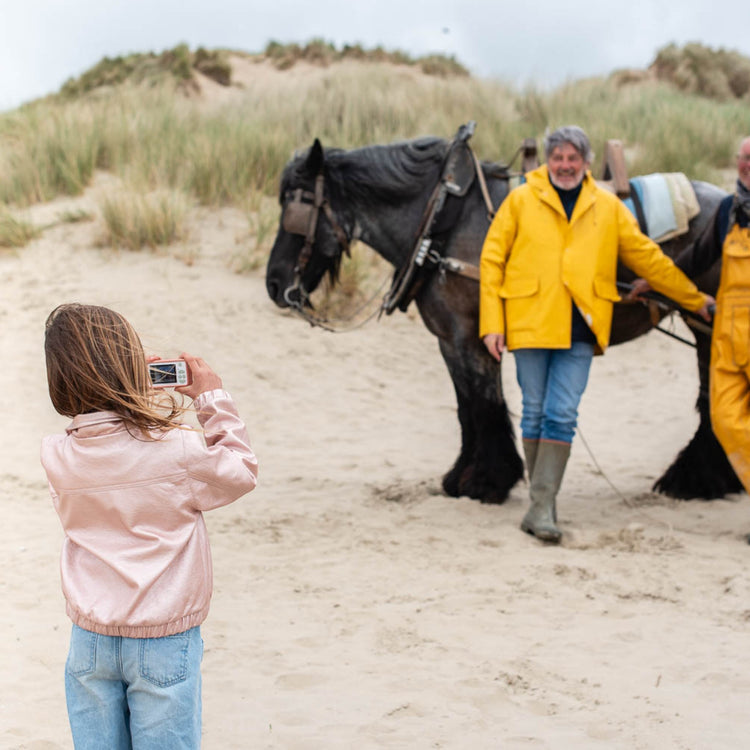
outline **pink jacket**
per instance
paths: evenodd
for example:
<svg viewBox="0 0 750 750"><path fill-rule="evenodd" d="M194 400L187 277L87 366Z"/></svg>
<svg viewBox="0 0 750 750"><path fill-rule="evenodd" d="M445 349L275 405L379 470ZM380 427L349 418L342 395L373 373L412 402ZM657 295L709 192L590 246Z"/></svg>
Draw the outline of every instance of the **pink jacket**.
<svg viewBox="0 0 750 750"><path fill-rule="evenodd" d="M179 633L200 624L207 617L212 590L212 564L207 532L201 512L229 504L256 487L257 463L244 425L229 394L220 389L203 393L193 402L204 433L190 429L169 430L156 441L133 438L119 416L111 411L77 415L63 434L44 437L40 457L48 478L53 501L65 533L61 561L62 586L68 615L79 627L102 634L132 637L157 637Z"/></svg>

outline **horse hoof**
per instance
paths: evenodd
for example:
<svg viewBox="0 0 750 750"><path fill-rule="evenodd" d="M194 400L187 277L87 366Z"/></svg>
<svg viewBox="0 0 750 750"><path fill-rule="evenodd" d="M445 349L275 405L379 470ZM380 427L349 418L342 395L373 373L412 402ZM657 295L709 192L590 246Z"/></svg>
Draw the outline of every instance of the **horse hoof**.
<svg viewBox="0 0 750 750"><path fill-rule="evenodd" d="M442 487L445 494L450 497L459 497L458 480L458 474L454 469L444 475L442 482Z"/></svg>
<svg viewBox="0 0 750 750"><path fill-rule="evenodd" d="M741 492L742 486L719 443L708 425L702 421L691 441L678 455L674 462L653 486L654 490L674 498L687 500L698 498L708 500L724 497L728 493Z"/></svg>

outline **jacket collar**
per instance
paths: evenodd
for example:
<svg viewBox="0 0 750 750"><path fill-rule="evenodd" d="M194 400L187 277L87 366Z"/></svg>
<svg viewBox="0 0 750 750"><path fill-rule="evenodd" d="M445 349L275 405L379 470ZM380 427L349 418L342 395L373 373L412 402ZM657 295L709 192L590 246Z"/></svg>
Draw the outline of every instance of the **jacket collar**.
<svg viewBox="0 0 750 750"><path fill-rule="evenodd" d="M547 165L545 164L526 174L526 180L530 187L540 200L548 205L567 221L567 217L559 196L553 185L551 184ZM587 170L583 179L580 192L570 221L571 225L586 211L591 207L595 201L597 186L589 170Z"/></svg>
<svg viewBox="0 0 750 750"><path fill-rule="evenodd" d="M70 433L79 429L96 425L108 423L120 423L123 421L121 416L115 412L109 411L100 411L84 414L76 415L66 429L66 433Z"/></svg>

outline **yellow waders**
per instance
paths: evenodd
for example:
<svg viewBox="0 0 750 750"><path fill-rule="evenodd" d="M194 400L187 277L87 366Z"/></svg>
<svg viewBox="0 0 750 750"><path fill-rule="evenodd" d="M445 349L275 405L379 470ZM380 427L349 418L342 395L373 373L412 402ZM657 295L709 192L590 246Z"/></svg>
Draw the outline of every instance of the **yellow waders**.
<svg viewBox="0 0 750 750"><path fill-rule="evenodd" d="M734 225L730 230L723 245L722 268L713 329L710 371L710 411L713 430L746 491L750 492L750 229Z"/></svg>

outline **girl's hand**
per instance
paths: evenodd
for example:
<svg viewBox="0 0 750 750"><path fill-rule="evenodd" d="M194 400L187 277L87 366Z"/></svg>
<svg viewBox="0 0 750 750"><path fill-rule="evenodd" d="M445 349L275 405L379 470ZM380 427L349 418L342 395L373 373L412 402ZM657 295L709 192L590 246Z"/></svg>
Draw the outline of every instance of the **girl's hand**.
<svg viewBox="0 0 750 750"><path fill-rule="evenodd" d="M191 372L192 381L190 385L176 387L175 390L194 399L203 392L219 389L223 387L221 379L202 359L183 352L180 357L185 360Z"/></svg>

